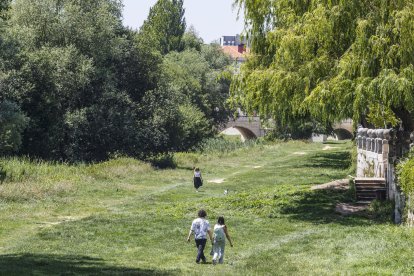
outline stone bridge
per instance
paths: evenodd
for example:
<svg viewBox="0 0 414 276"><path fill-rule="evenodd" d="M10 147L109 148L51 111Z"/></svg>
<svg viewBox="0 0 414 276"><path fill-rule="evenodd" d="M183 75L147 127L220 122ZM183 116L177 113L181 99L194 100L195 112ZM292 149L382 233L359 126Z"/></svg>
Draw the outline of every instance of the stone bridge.
<svg viewBox="0 0 414 276"><path fill-rule="evenodd" d="M347 119L333 125L334 132L337 137L338 140L342 140L349 139L353 138L353 120L351 119Z"/></svg>
<svg viewBox="0 0 414 276"><path fill-rule="evenodd" d="M240 117L234 119L230 119L223 129L221 130L223 131L228 130L226 129L232 128L236 129L241 135L242 136L242 140L254 139L259 137L263 137L265 134L265 129L263 129L261 125L261 121L259 116L247 117L249 116L238 116Z"/></svg>
<svg viewBox="0 0 414 276"><path fill-rule="evenodd" d="M258 116L248 117L250 116L240 116L236 118L231 118L227 124L221 129L226 135L228 129L234 128L239 132L241 136L243 141L250 139L254 139L259 137L263 137L266 133L266 129L262 127L260 117ZM352 119L349 119L333 125L335 135L336 135L338 140L352 139L353 135L353 123Z"/></svg>

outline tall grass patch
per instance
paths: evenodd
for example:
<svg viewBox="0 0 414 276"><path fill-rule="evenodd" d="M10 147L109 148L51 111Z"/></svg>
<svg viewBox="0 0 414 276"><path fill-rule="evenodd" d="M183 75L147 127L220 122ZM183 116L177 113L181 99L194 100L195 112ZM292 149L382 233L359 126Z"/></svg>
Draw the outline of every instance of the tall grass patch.
<svg viewBox="0 0 414 276"><path fill-rule="evenodd" d="M256 139L246 140L245 142L235 139L228 139L222 136L214 138L208 139L204 141L195 148L195 151L206 154L217 153L228 153L233 152L240 149L245 149L264 145L265 141L262 139Z"/></svg>
<svg viewBox="0 0 414 276"><path fill-rule="evenodd" d="M0 200L5 201L21 201L40 200L50 198L57 196L61 197L71 193L75 192L84 185L93 181L114 180L118 180L130 177L139 174L143 174L153 170L150 164L130 158L119 158L96 164L70 164L55 162L48 162L40 160L30 160L27 158L4 158L0 160L1 171L5 174L2 184L0 184Z"/></svg>

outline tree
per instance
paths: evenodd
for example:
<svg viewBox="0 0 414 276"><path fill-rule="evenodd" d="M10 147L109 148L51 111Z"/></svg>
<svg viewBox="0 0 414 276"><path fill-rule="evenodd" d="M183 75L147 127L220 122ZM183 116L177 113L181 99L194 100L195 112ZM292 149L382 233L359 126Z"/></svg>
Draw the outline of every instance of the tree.
<svg viewBox="0 0 414 276"><path fill-rule="evenodd" d="M141 134L138 104L145 95L146 91L157 87L160 57L148 53L146 48L136 42L135 33L123 27L121 17L121 0L35 0L28 5L27 0L17 0L13 2L10 14L10 27L7 31L8 36L18 43L19 53L0 79L4 86L1 97L17 103L30 119L30 123L24 134L21 153L49 159L82 160L102 160L117 152L134 156L143 156L139 146Z"/></svg>
<svg viewBox="0 0 414 276"><path fill-rule="evenodd" d="M205 117L209 119L211 127L217 127L222 123L227 121L229 114L226 102L229 95L229 81L221 76L227 69L231 62L229 58L222 52L218 46L212 45L203 45L200 52L192 49L181 52L173 52L165 56L163 67L163 85L169 89L176 97L180 105L185 104L190 104L196 107L203 112Z"/></svg>
<svg viewBox="0 0 414 276"><path fill-rule="evenodd" d="M153 48L158 50L162 55L164 55L172 51L178 51L182 49L182 38L186 28L186 25L184 15L185 11L183 7L183 0L158 0L156 4L151 8L148 17L144 22L140 30L139 35L139 40L146 40Z"/></svg>
<svg viewBox="0 0 414 276"><path fill-rule="evenodd" d="M385 1L377 0L363 0L335 1L317 0L305 1L235 0L238 6L244 8L248 37L251 42L252 52L250 59L242 68L240 74L236 76L232 89L233 99L242 104L247 111L257 110L263 115L268 115L281 121L284 125L300 120L316 120L324 124L352 117L355 123L380 127L393 126L401 122L406 129L414 130L412 115L414 108L414 50L413 45L414 5L412 0Z"/></svg>
<svg viewBox="0 0 414 276"><path fill-rule="evenodd" d="M28 122L28 118L22 113L17 105L8 101L0 102L0 155L15 153L20 147L22 142L22 133L26 126Z"/></svg>
<svg viewBox="0 0 414 276"><path fill-rule="evenodd" d="M228 95L228 81L220 77L226 65L226 60L218 49L203 45L195 30L191 30L183 37L185 26L183 2L174 0L160 0L153 8L148 19L139 33L123 27L121 17L121 0L33 0L28 5L28 0L12 0L6 27L0 30L0 105L6 104L10 112L0 114L4 129L0 129L0 134L7 145L0 145L0 154L9 151L44 159L76 161L100 161L117 154L127 155L140 158L178 150L187 150L205 137L212 135L214 127L224 120L226 109L224 103Z"/></svg>
<svg viewBox="0 0 414 276"><path fill-rule="evenodd" d="M201 48L203 44L203 41L201 37L200 38L197 32L193 26L190 26L190 27L184 34L182 38L182 48L183 50L194 49L198 51L201 51Z"/></svg>
<svg viewBox="0 0 414 276"><path fill-rule="evenodd" d="M8 18L8 11L10 7L10 4L11 0L0 0L0 21L4 21L3 22Z"/></svg>

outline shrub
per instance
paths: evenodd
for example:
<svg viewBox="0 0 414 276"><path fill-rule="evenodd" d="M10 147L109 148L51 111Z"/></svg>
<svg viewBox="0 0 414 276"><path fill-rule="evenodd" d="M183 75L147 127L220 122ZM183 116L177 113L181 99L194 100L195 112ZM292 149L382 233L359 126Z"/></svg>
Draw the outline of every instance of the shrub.
<svg viewBox="0 0 414 276"><path fill-rule="evenodd" d="M162 154L158 154L148 158L147 161L151 163L152 166L161 169L166 169L170 168L173 169L177 167L177 164L173 154L171 153L166 153Z"/></svg>
<svg viewBox="0 0 414 276"><path fill-rule="evenodd" d="M383 201L375 200L369 205L368 212L370 216L370 217L379 221L390 222L392 221L392 217L394 209L394 202L390 201Z"/></svg>
<svg viewBox="0 0 414 276"><path fill-rule="evenodd" d="M22 141L22 132L26 127L28 123L28 118L21 112L19 107L15 104L11 102L5 101L0 103L0 155L9 154L15 152L20 148Z"/></svg>
<svg viewBox="0 0 414 276"><path fill-rule="evenodd" d="M407 158L400 163L397 167L397 174L399 179L399 183L401 188L404 193L408 195L413 193L414 191L414 152L412 151L411 150Z"/></svg>
<svg viewBox="0 0 414 276"><path fill-rule="evenodd" d="M176 153L175 153L174 157L176 162L178 166L188 168L192 168L197 164L200 162L200 158L201 156L199 153L191 152L186 153L180 152Z"/></svg>
<svg viewBox="0 0 414 276"><path fill-rule="evenodd" d="M180 129L181 133L180 142L181 146L178 148L181 150L186 150L193 147L201 141L206 137L212 137L212 130L210 125L203 112L196 107L191 105L186 104L179 106L180 120Z"/></svg>
<svg viewBox="0 0 414 276"><path fill-rule="evenodd" d="M215 137L217 138L206 139L195 148L195 152L196 151L203 153L210 153L217 152L226 153L234 151L238 149L251 147L263 144L263 140L260 139L250 140L243 142L239 140L231 139L226 139L222 137Z"/></svg>

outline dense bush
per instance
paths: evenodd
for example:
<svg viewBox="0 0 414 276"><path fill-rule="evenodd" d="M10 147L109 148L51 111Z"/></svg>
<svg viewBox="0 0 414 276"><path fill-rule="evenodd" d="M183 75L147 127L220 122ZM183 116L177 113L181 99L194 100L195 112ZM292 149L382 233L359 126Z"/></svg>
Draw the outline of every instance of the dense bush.
<svg viewBox="0 0 414 276"><path fill-rule="evenodd" d="M167 153L163 154L160 154L149 157L147 160L153 167L160 169L173 169L177 167L177 163L172 153Z"/></svg>
<svg viewBox="0 0 414 276"><path fill-rule="evenodd" d="M18 150L22 142L22 133L28 123L28 118L21 112L19 107L16 104L6 101L0 103L0 155L9 154L14 152Z"/></svg>
<svg viewBox="0 0 414 276"><path fill-rule="evenodd" d="M161 0L157 2L139 31L130 30L122 25L122 1L104 0L87 1L67 0L62 1L50 0L15 0L0 3L0 58L0 155L16 153L42 159L75 162L105 160L114 155L129 156L142 159L180 150L187 150L211 135L227 118L226 100L229 88L228 80L220 78L220 74L231 63L218 46L204 45L193 29L185 33L186 26L182 1Z"/></svg>
<svg viewBox="0 0 414 276"><path fill-rule="evenodd" d="M265 142L261 139L249 140L243 142L239 139L230 139L222 137L218 137L214 138L208 139L202 142L196 147L195 146L195 151L203 153L211 153L218 152L223 153L230 152L234 151L238 149L247 148L263 144Z"/></svg>
<svg viewBox="0 0 414 276"><path fill-rule="evenodd" d="M408 195L413 194L414 190L414 152L410 150L410 152L405 160L401 161L401 163L397 166L397 170L399 182L399 184L404 193Z"/></svg>

